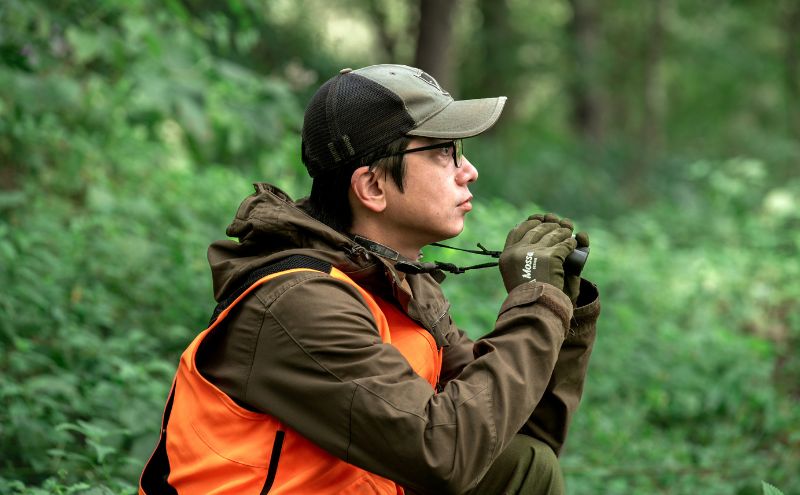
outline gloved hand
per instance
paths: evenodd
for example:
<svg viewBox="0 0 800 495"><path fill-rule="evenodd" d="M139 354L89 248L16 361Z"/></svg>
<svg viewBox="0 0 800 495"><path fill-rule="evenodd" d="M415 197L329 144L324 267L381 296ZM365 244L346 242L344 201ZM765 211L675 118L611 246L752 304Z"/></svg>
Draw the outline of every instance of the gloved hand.
<svg viewBox="0 0 800 495"><path fill-rule="evenodd" d="M548 283L564 291L564 259L577 247L577 241L572 236L572 223L567 219L560 219L551 213L546 215L532 215L524 222L510 231L507 237L505 246L499 260L500 271L506 288L509 292L518 285L533 281Z"/></svg>
<svg viewBox="0 0 800 495"><path fill-rule="evenodd" d="M575 307L579 294L581 278L579 274L570 273L565 271L564 280L564 290ZM573 237L575 237L577 244L576 248L589 247L589 237L587 232L580 232ZM549 213L550 217L540 214L530 216L529 218L545 222L545 218L551 218L551 221L558 221L558 217ZM559 223L563 226L573 229L573 225L570 219L562 218Z"/></svg>

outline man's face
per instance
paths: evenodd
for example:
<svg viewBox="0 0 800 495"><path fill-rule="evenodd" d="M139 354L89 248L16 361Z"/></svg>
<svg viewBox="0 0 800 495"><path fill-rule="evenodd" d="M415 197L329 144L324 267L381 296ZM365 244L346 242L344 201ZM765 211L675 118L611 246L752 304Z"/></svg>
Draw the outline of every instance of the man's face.
<svg viewBox="0 0 800 495"><path fill-rule="evenodd" d="M425 245L456 236L463 230L465 216L472 208L471 202L472 196L467 186L478 178L478 172L464 155L460 160L460 166L456 167L452 154L452 148L444 148L404 154L406 170L402 193L391 180L387 181L387 205L382 226L391 231L398 245L414 246L418 249ZM414 138L406 149L421 147L449 141L444 139Z"/></svg>

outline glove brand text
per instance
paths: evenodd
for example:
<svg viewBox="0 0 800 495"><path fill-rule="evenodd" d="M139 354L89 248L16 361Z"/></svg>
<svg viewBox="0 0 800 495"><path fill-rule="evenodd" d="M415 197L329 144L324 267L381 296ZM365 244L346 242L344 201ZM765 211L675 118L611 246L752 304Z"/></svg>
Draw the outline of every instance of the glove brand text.
<svg viewBox="0 0 800 495"><path fill-rule="evenodd" d="M530 251L526 253L525 262L522 272L522 277L528 279L532 279L532 271L536 269L536 266L538 258L534 258L534 251Z"/></svg>

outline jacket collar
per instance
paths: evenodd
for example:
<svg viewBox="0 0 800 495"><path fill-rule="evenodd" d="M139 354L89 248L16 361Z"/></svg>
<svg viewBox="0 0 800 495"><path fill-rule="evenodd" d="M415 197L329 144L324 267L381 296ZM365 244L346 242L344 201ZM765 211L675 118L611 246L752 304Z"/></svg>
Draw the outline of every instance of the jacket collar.
<svg viewBox="0 0 800 495"><path fill-rule="evenodd" d="M227 235L239 241L223 240L212 243L208 251L208 259L211 266L215 296L219 301L239 287L254 270L286 256L302 254L329 262L370 292L384 298L397 301L407 314L431 331L439 345L445 345L442 331L437 329L447 311L447 303L435 280L428 274L408 275L396 270L394 264L403 257L390 248L364 238L359 243L351 236L337 231L310 216L303 208L304 200L294 201L277 187L264 183L257 183L253 194L244 199L231 223L226 230ZM361 242L366 242L372 249L365 247Z"/></svg>

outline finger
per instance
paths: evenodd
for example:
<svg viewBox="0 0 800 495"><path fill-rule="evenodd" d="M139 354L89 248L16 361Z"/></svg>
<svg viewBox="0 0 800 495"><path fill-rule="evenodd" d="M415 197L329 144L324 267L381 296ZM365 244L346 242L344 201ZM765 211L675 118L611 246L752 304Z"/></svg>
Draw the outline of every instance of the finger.
<svg viewBox="0 0 800 495"><path fill-rule="evenodd" d="M577 245L577 241L571 236L557 244L553 248L553 253L563 262L572 251L574 251Z"/></svg>
<svg viewBox="0 0 800 495"><path fill-rule="evenodd" d="M542 238L544 236L558 228L558 225L553 223L543 223L538 225L526 233L520 241L520 243L529 244L534 244L539 242Z"/></svg>
<svg viewBox="0 0 800 495"><path fill-rule="evenodd" d="M568 239L572 239L574 243L571 230L562 227L558 227L556 223L556 228L542 237L537 243L538 244L546 246L554 246L567 240ZM545 225L550 225L548 224L542 224Z"/></svg>
<svg viewBox="0 0 800 495"><path fill-rule="evenodd" d="M544 222L548 222L557 223L561 220L560 219L556 214L552 213L547 213L544 217Z"/></svg>
<svg viewBox="0 0 800 495"><path fill-rule="evenodd" d="M572 228L573 224L571 220L567 218L560 218L554 213L548 213L546 214L535 214L528 217L528 219L536 219L542 222L553 223L558 223L565 227Z"/></svg>
<svg viewBox="0 0 800 495"><path fill-rule="evenodd" d="M526 233L541 223L541 221L537 220L530 220L530 219L523 222L516 227L510 231L506 239L505 247L518 243Z"/></svg>
<svg viewBox="0 0 800 495"><path fill-rule="evenodd" d="M589 236L587 232L580 232L575 235L575 238L577 242L577 247L588 247L589 245Z"/></svg>
<svg viewBox="0 0 800 495"><path fill-rule="evenodd" d="M514 244L515 233L517 232L517 228L515 226L507 235L507 237L504 246L504 250L508 248L510 246Z"/></svg>
<svg viewBox="0 0 800 495"><path fill-rule="evenodd" d="M543 214L535 214L528 217L528 220L539 220L540 222L544 222L545 215Z"/></svg>

